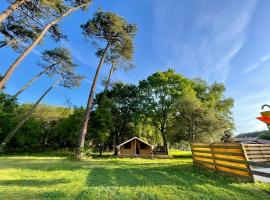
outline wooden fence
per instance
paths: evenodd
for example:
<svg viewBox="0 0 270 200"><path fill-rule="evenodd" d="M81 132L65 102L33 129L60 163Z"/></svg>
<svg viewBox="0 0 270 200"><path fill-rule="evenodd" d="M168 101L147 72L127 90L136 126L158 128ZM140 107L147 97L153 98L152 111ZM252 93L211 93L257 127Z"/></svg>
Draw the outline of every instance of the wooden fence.
<svg viewBox="0 0 270 200"><path fill-rule="evenodd" d="M245 153L241 144L239 143L214 143L210 144L194 143L192 146L192 152L193 162L195 165L219 172L225 173L230 175L243 177L248 179L253 180L253 176L249 165L246 158Z"/></svg>
<svg viewBox="0 0 270 200"><path fill-rule="evenodd" d="M256 175L265 177L270 178L270 173L259 171L258 172L258 168L270 168L270 144L243 144L243 149L247 160L249 165L250 165L251 171L253 175Z"/></svg>

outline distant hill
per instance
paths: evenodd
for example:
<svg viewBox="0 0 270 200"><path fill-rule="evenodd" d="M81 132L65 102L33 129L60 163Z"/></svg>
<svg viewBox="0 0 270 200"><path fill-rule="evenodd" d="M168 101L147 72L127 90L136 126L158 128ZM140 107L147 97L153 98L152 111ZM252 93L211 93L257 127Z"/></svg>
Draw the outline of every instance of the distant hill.
<svg viewBox="0 0 270 200"><path fill-rule="evenodd" d="M261 135L269 134L269 130L265 130L261 131L257 131L253 132L242 133L235 136L235 138L249 137L254 138L259 137Z"/></svg>

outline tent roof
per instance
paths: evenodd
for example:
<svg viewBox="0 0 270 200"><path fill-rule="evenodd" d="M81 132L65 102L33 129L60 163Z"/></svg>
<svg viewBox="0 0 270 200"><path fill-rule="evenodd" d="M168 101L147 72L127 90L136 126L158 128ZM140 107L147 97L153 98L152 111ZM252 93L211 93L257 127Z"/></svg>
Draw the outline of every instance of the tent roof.
<svg viewBox="0 0 270 200"><path fill-rule="evenodd" d="M137 137L134 137L132 138L117 146L118 148L123 145L135 139L136 139L142 142L143 143L144 143L152 147L154 146L152 145L151 145Z"/></svg>

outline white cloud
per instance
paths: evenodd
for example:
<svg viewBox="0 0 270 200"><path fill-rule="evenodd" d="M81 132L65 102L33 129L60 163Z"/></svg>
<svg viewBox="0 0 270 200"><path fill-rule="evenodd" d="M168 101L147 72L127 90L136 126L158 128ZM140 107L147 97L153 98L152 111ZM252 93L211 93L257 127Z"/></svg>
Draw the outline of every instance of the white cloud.
<svg viewBox="0 0 270 200"><path fill-rule="evenodd" d="M269 61L270 61L270 53L264 56L257 62L249 66L244 70L242 74L244 75L249 73L253 71L262 65Z"/></svg>
<svg viewBox="0 0 270 200"><path fill-rule="evenodd" d="M196 26L198 31L203 30L208 30L208 43L203 50L203 52L198 53L207 56L203 60L205 64L202 72L204 77L220 81L226 81L230 74L231 64L232 61L237 55L245 44L246 40L246 33L248 30L248 26L253 15L256 7L256 1L250 1L239 7L230 5L230 4L225 2L221 7L220 4L213 5L209 11L209 5L204 7L200 12L198 22ZM213 2L210 3L212 6ZM211 53L204 53L209 52Z"/></svg>
<svg viewBox="0 0 270 200"><path fill-rule="evenodd" d="M82 64L88 66L89 64L89 57L84 56L86 51L87 52L89 52L85 49L83 50L79 49L74 45L70 42L64 41L62 39L61 43L63 46L71 50L72 55L74 56L76 60L77 60ZM89 54L90 56L90 53Z"/></svg>
<svg viewBox="0 0 270 200"><path fill-rule="evenodd" d="M230 77L230 73L233 61L246 43L247 33L258 1L254 0L247 1L199 1L196 7L191 9L189 6L181 1L157 1L154 8L153 37L152 37L154 45L158 44L154 49L158 55L159 62L164 66L180 67L179 71L191 77L201 76L209 81L225 81Z"/></svg>

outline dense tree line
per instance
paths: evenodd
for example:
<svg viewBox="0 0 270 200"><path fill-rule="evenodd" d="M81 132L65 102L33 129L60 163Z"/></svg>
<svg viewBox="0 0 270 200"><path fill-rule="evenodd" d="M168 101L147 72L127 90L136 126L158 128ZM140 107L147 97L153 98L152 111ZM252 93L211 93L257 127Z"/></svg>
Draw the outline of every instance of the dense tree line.
<svg viewBox="0 0 270 200"><path fill-rule="evenodd" d="M119 83L114 83L105 91L96 95L91 113L92 118L88 126L88 133L86 137L86 150L92 149L101 153L107 150L114 150L116 155L117 153L115 146L128 139L133 136L137 136L149 142L154 145L160 145L173 146L185 141L189 143L196 142L210 142L219 141L224 137L225 133L233 128L233 123L230 111L233 104L232 99L223 97L225 88L222 84L215 83L211 85L207 85L205 81L191 80L183 77L172 70L162 72L157 72L150 76L145 80L140 81L138 85ZM30 118L21 128L8 146L9 149L33 150L56 149L67 149L72 151L76 149L77 139L80 134L85 109L81 108L69 108L57 107L46 105L39 105ZM19 105L13 97L2 93L1 100L1 115L0 120L1 126L0 139L2 140L5 136L27 111L33 106L29 104Z"/></svg>

